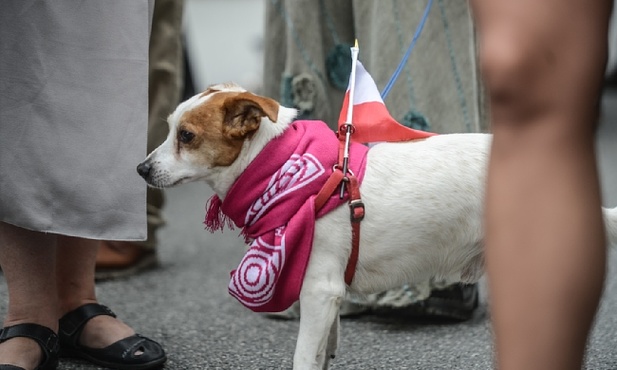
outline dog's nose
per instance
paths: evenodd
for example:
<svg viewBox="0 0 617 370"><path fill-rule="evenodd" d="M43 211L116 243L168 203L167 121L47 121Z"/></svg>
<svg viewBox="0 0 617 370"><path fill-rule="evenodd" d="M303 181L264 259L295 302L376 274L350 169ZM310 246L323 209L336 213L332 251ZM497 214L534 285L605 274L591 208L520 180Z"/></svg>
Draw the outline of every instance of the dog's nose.
<svg viewBox="0 0 617 370"><path fill-rule="evenodd" d="M137 171L140 176L145 179L148 177L151 170L151 166L147 161L140 163L137 167Z"/></svg>

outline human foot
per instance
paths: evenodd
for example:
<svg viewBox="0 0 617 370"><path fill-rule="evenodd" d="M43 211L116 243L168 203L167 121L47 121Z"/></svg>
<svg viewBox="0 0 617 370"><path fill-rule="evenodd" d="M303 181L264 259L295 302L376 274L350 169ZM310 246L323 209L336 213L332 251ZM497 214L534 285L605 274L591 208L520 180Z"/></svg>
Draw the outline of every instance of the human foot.
<svg viewBox="0 0 617 370"><path fill-rule="evenodd" d="M134 330L120 320L114 317L105 315L102 315L94 317L87 321L79 337L78 343L83 346L90 348L104 348L122 339L126 338L135 334Z"/></svg>
<svg viewBox="0 0 617 370"><path fill-rule="evenodd" d="M98 365L124 370L142 370L160 367L166 360L165 353L159 344L134 332L130 327L115 318L115 314L106 307L95 303L83 305L63 316L60 320L60 326L61 356L82 358Z"/></svg>

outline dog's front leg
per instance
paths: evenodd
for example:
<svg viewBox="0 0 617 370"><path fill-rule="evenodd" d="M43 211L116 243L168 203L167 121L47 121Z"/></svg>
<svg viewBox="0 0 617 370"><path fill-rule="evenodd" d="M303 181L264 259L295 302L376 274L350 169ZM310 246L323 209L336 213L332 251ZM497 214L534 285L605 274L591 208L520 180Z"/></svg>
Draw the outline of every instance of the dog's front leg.
<svg viewBox="0 0 617 370"><path fill-rule="evenodd" d="M316 370L327 369L329 357L333 357L338 342L339 310L345 291L344 283L336 284L325 281L318 282L319 286L308 283L306 277L300 299L300 326L297 344L294 357L294 370Z"/></svg>
<svg viewBox="0 0 617 370"><path fill-rule="evenodd" d="M335 358L337 348L338 348L339 337L340 325L340 315L337 309L337 314L335 319L330 329L326 350L325 357L325 361L323 366L323 370L327 370L329 368L329 364L330 360Z"/></svg>

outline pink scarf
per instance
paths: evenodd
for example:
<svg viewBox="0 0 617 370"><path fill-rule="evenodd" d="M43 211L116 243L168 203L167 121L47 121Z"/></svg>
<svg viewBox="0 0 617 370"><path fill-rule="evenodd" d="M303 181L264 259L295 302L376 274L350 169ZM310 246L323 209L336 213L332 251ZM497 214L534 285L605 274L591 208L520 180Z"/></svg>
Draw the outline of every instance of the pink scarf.
<svg viewBox="0 0 617 370"><path fill-rule="evenodd" d="M295 121L282 135L269 143L235 182L222 203L217 196L211 198L205 223L207 228L212 231L223 228L225 216L230 218L236 226L240 227L252 243L237 269L232 271L229 292L247 307L256 312L278 312L286 309L298 300L312 246L315 220L346 202L348 198L340 199L337 189L319 212L315 212L314 202L315 197L331 174L338 160L339 140L333 131L322 121ZM368 148L361 144L353 143L350 149L350 168L360 182L363 178Z"/></svg>

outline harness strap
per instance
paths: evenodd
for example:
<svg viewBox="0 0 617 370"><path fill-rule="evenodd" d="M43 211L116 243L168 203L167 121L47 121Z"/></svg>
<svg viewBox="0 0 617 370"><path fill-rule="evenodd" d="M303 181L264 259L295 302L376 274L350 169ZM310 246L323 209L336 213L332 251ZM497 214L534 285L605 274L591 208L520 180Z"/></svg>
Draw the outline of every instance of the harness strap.
<svg viewBox="0 0 617 370"><path fill-rule="evenodd" d="M334 192L342 181L345 181L350 198L349 202L352 231L352 248L345 272L345 281L347 285L351 285L355 272L359 254L360 228L360 222L364 216L364 205L361 200L358 181L356 177L350 174L346 177L339 168L335 169L315 198L315 212L317 213L325 204L329 198Z"/></svg>
<svg viewBox="0 0 617 370"><path fill-rule="evenodd" d="M325 204L341 182L343 180L344 176L341 170L337 166L317 195L314 202L315 204L315 213L317 213Z"/></svg>
<svg viewBox="0 0 617 370"><path fill-rule="evenodd" d="M349 205L350 207L350 214L352 230L352 247L345 273L345 281L347 285L351 285L355 274L359 253L360 231L360 222L364 217L364 205L361 200L358 181L356 177L352 175L348 175L348 190L350 197Z"/></svg>

